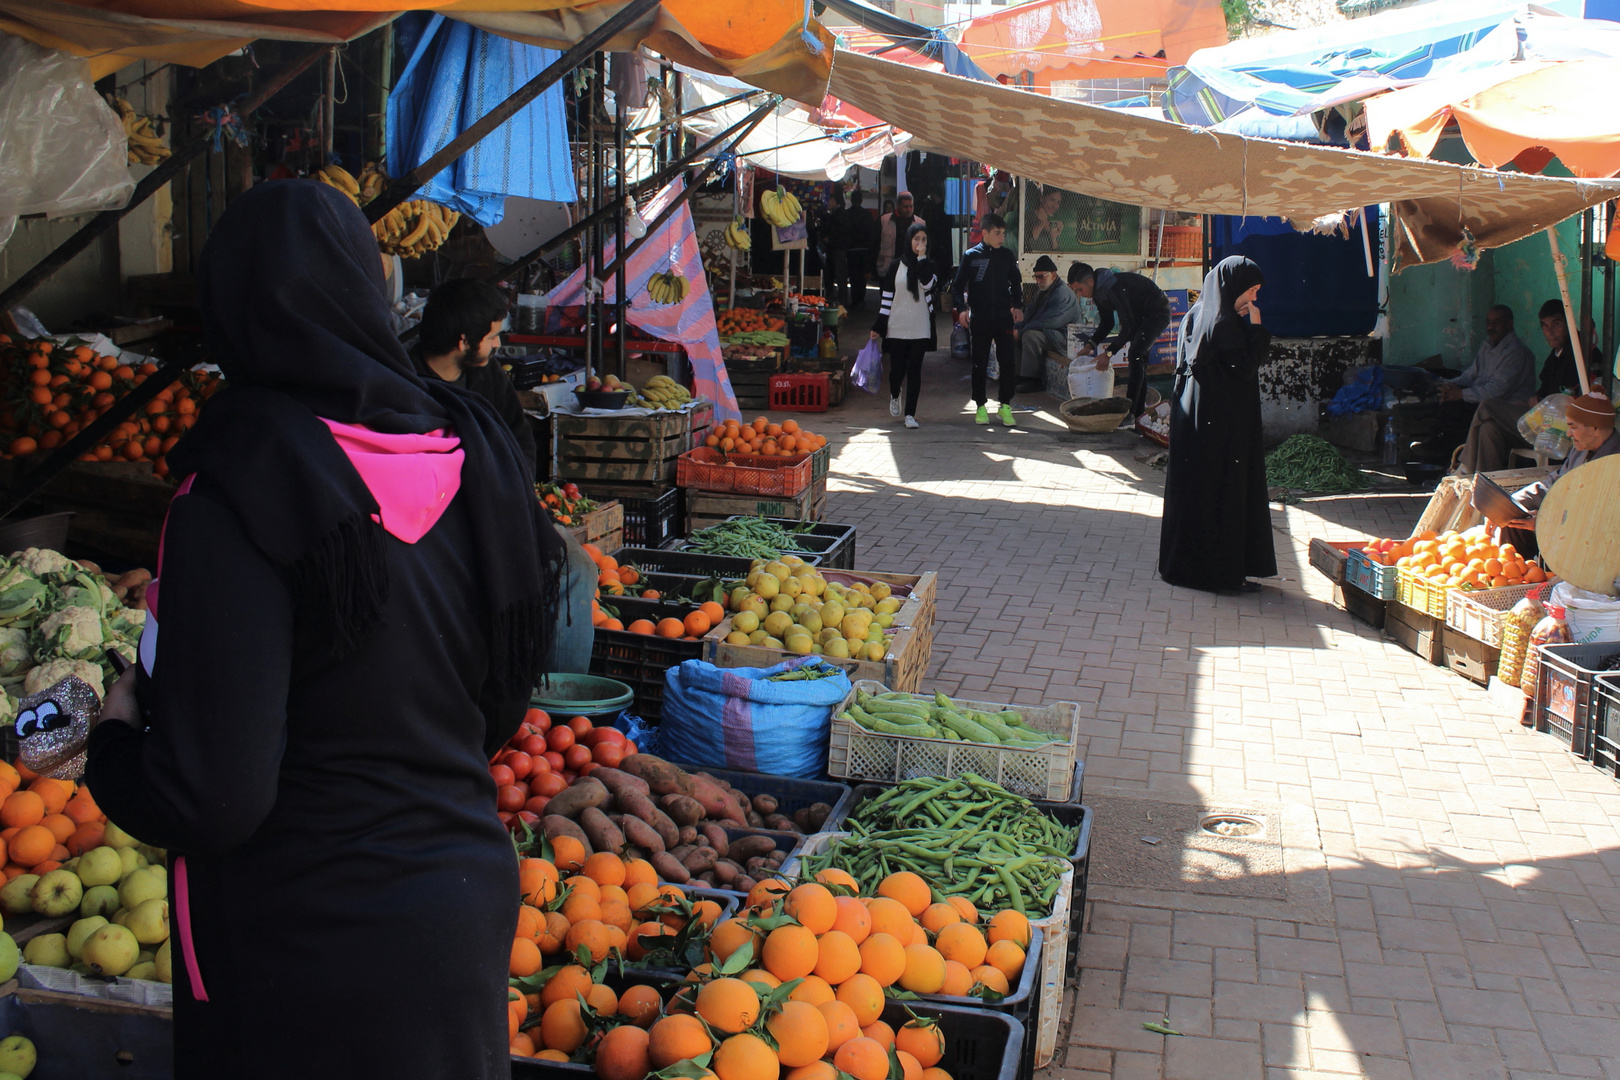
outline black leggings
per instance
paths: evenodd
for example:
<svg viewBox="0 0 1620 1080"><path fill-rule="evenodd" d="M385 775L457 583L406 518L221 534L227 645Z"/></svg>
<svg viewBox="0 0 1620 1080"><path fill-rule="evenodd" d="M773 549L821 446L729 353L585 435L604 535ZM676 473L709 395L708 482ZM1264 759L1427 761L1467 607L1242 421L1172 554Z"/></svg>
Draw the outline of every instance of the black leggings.
<svg viewBox="0 0 1620 1080"><path fill-rule="evenodd" d="M904 416L914 416L920 393L922 362L930 344L924 339L911 340L889 339L886 343L890 353L890 385L891 397L899 397L903 382L906 389Z"/></svg>

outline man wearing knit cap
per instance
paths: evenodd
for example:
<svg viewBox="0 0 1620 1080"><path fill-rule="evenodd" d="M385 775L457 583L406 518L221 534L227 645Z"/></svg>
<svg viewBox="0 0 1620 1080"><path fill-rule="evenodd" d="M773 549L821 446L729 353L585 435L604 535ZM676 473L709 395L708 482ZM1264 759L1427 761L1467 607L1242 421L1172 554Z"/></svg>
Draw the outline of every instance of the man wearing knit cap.
<svg viewBox="0 0 1620 1080"><path fill-rule="evenodd" d="M1036 261L1033 272L1037 288L1036 294L1024 309L1024 320L1015 327L1021 354L1018 391L1025 392L1043 389L1047 354L1052 354L1066 363L1067 326L1082 320L1080 302L1071 290L1060 285L1057 266L1049 256L1042 255Z"/></svg>
<svg viewBox="0 0 1620 1080"><path fill-rule="evenodd" d="M1535 515L1553 484L1572 470L1597 459L1620 453L1620 432L1616 432L1616 411L1609 399L1601 393L1593 393L1572 399L1566 410L1567 431L1575 448L1546 480L1529 485L1514 494L1515 501L1529 512L1529 516L1511 524L1510 528L1503 530L1503 540L1513 543L1522 554L1530 555L1538 550L1534 537Z"/></svg>

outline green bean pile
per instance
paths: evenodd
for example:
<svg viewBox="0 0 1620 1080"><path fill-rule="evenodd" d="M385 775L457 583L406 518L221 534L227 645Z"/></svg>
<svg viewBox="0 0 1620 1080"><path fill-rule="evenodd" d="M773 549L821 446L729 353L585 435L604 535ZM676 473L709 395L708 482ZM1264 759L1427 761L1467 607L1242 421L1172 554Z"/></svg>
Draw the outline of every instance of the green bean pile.
<svg viewBox="0 0 1620 1080"><path fill-rule="evenodd" d="M802 861L807 875L835 866L855 876L863 894L870 894L884 877L899 871L917 872L941 896L962 896L982 910L1012 909L1037 918L1049 913L1078 837L1078 829L1060 825L1023 798L970 772L954 779L923 778L904 782L876 798L863 801L845 825L851 836Z"/></svg>
<svg viewBox="0 0 1620 1080"><path fill-rule="evenodd" d="M759 516L726 521L707 529L699 530L689 535L686 549L706 554L756 559L776 559L783 553L807 553L795 538L797 533L808 531L808 524L791 532Z"/></svg>
<svg viewBox="0 0 1620 1080"><path fill-rule="evenodd" d="M1340 494L1367 489L1371 485L1366 474L1345 460L1336 448L1324 439L1309 434L1297 434L1287 439L1266 458L1267 484L1321 494Z"/></svg>

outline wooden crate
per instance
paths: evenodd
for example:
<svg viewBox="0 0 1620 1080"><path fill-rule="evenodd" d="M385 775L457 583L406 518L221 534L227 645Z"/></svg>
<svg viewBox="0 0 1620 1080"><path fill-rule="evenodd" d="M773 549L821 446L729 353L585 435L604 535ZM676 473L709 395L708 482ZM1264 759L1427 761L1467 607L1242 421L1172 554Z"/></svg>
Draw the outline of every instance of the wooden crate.
<svg viewBox="0 0 1620 1080"><path fill-rule="evenodd" d="M1454 672L1482 686L1488 686L1491 678L1496 672L1500 657L1500 649L1459 633L1452 632L1448 629L1442 646L1443 664Z"/></svg>
<svg viewBox="0 0 1620 1080"><path fill-rule="evenodd" d="M674 484L678 457L691 448L691 414L684 413L659 413L643 417L610 417L558 414L555 418L555 456L557 478L585 483L589 482Z"/></svg>
<svg viewBox="0 0 1620 1080"><path fill-rule="evenodd" d="M1348 585L1335 587L1335 599L1352 617L1377 629L1381 629L1385 626L1387 601L1372 596L1361 590Z"/></svg>
<svg viewBox="0 0 1620 1080"><path fill-rule="evenodd" d="M930 626L902 629L897 633L884 660L874 661L818 657L827 663L843 669L852 681L864 679L881 682L890 689L917 693L930 662L933 633ZM705 660L721 668L768 667L799 657L798 653L761 647L728 644L724 639L732 630L729 616L706 635L703 642Z"/></svg>
<svg viewBox="0 0 1620 1080"><path fill-rule="evenodd" d="M603 552L615 551L624 546L624 509L617 501L607 501L585 516L581 524L569 530L580 544L590 543L595 545Z"/></svg>
<svg viewBox="0 0 1620 1080"><path fill-rule="evenodd" d="M156 569L159 535L176 486L153 475L151 463L105 462L74 462L62 470L10 520L18 520L40 514L71 511L76 515L69 525L68 545L97 557L125 560L134 565ZM39 464L39 458L0 460L0 485L11 486Z"/></svg>
<svg viewBox="0 0 1620 1080"><path fill-rule="evenodd" d="M1445 637L1445 625L1443 620L1394 602L1388 602L1386 608L1385 636L1435 665L1442 665Z"/></svg>
<svg viewBox="0 0 1620 1080"><path fill-rule="evenodd" d="M884 582L891 586L907 590L904 603L896 615L895 626L927 628L931 638L937 610L937 575L934 571L917 574L904 574L859 570L839 570L822 568L820 572L827 580L847 585L857 582Z"/></svg>
<svg viewBox="0 0 1620 1080"><path fill-rule="evenodd" d="M1472 506L1473 478L1449 476L1442 479L1413 531L1413 535L1426 530L1441 533L1448 531L1462 531L1481 523L1484 519ZM1485 475L1509 491L1546 478L1551 470L1547 468L1529 468L1493 472Z"/></svg>
<svg viewBox="0 0 1620 1080"><path fill-rule="evenodd" d="M1363 548L1367 541L1328 541L1312 538L1309 547L1309 563L1336 585L1342 585L1345 581L1345 567L1348 553L1352 548Z"/></svg>
<svg viewBox="0 0 1620 1080"><path fill-rule="evenodd" d="M823 475L797 496L782 498L709 492L696 489L686 489L686 533L710 527L738 515L774 517L811 521L822 520L826 504L827 478Z"/></svg>

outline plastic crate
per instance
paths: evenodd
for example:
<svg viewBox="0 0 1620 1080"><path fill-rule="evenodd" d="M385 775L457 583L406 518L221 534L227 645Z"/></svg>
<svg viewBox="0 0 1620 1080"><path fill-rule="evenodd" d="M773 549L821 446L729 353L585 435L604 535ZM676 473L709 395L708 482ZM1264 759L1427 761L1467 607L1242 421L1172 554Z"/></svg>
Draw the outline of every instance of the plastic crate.
<svg viewBox="0 0 1620 1080"><path fill-rule="evenodd" d="M645 498L620 497L620 503L624 510L624 541L627 546L657 547L680 532L682 517L682 489L671 487L655 495Z"/></svg>
<svg viewBox="0 0 1620 1080"><path fill-rule="evenodd" d="M1608 671L1602 664L1610 657L1620 654L1620 641L1584 644L1560 644L1539 646L1541 653L1535 690L1535 728L1559 738L1578 757L1590 758L1591 750L1589 736L1595 677Z"/></svg>
<svg viewBox="0 0 1620 1080"><path fill-rule="evenodd" d="M1345 583L1373 597L1387 601L1396 599L1396 588L1397 568L1373 562L1362 549L1354 548L1348 552L1344 569Z"/></svg>
<svg viewBox="0 0 1620 1080"><path fill-rule="evenodd" d="M769 386L770 396L770 410L775 411L825 412L828 408L830 390L828 374L824 373L808 373L804 374L776 374L771 377Z"/></svg>
<svg viewBox="0 0 1620 1080"><path fill-rule="evenodd" d="M666 573L705 578L718 577L729 579L744 579L751 570L751 559L663 549L635 548L627 546L611 554L620 565L630 564L645 572ZM817 553L795 553L804 563L819 567L821 556Z"/></svg>
<svg viewBox="0 0 1620 1080"><path fill-rule="evenodd" d="M1598 769L1620 780L1620 673L1597 675L1594 680L1594 700L1592 712L1589 761Z"/></svg>
<svg viewBox="0 0 1620 1080"><path fill-rule="evenodd" d="M665 671L687 660L701 658L702 642L596 627L593 638L589 674L618 680L630 686L635 693L634 709L637 715L654 724L661 719ZM665 617L684 618L692 607L644 600L618 597L608 599L608 604L619 609L625 626L638 617L655 621Z"/></svg>
<svg viewBox="0 0 1620 1080"><path fill-rule="evenodd" d="M840 816L835 820L831 815L821 831L843 831L843 824L863 799L897 785L893 782L879 781L864 781L853 787L853 795L848 807L848 813ZM1064 802L1054 802L1047 800L1031 800L1042 806L1080 805L1083 797L1083 785L1084 761L1076 761L1073 784L1070 790L1070 797Z"/></svg>
<svg viewBox="0 0 1620 1080"><path fill-rule="evenodd" d="M1397 568L1395 591L1395 599L1399 604L1443 621L1446 616L1447 595L1451 589L1402 568Z"/></svg>
<svg viewBox="0 0 1620 1080"><path fill-rule="evenodd" d="M786 529L792 530L808 525L802 536L809 538L810 544L824 538L832 542L820 552L821 558L819 565L825 569L836 569L853 570L857 530L856 526L825 522L802 522L789 518L771 518L765 519Z"/></svg>
<svg viewBox="0 0 1620 1080"><path fill-rule="evenodd" d="M679 487L751 495L795 497L809 487L813 478L810 452L783 457L728 453L704 446L688 451L677 459L676 483Z"/></svg>
<svg viewBox="0 0 1620 1080"><path fill-rule="evenodd" d="M28 1037L38 1049L38 1062L30 1075L40 1080L166 1080L173 1075L173 1017L157 1008L109 999L86 997L70 1001L50 992L18 988L0 998L0 1019L8 1033Z"/></svg>
<svg viewBox="0 0 1620 1080"><path fill-rule="evenodd" d="M828 775L841 779L899 781L925 776L951 777L971 772L996 782L1009 791L1034 799L1061 801L1068 797L1072 782L1079 731L1079 704L1064 701L1037 707L959 700L958 705L990 713L1011 709L1021 714L1032 728L1055 736L1058 742L1028 749L948 740L889 735L870 731L852 721L837 717L854 702L857 690L875 694L889 693L889 687L863 679L855 683L849 696L834 710L829 749ZM920 701L932 702L931 696L919 696Z"/></svg>
<svg viewBox="0 0 1620 1080"><path fill-rule="evenodd" d="M812 468L812 481L818 481L827 476L830 471L830 464L831 450L829 446L823 446L811 452Z"/></svg>
<svg viewBox="0 0 1620 1080"><path fill-rule="evenodd" d="M853 800L852 788L848 785L830 781L806 779L698 764L683 764L679 766L689 772L705 772L719 780L723 780L748 796L769 795L778 801L778 812L788 815L819 802L831 806L827 821L842 820L848 813ZM830 831L831 827L824 823L820 831Z"/></svg>
<svg viewBox="0 0 1620 1080"><path fill-rule="evenodd" d="M1532 591L1545 588L1544 584L1529 584L1477 590L1454 589L1449 591L1446 600L1446 626L1491 647L1501 648L1503 640L1503 615Z"/></svg>

